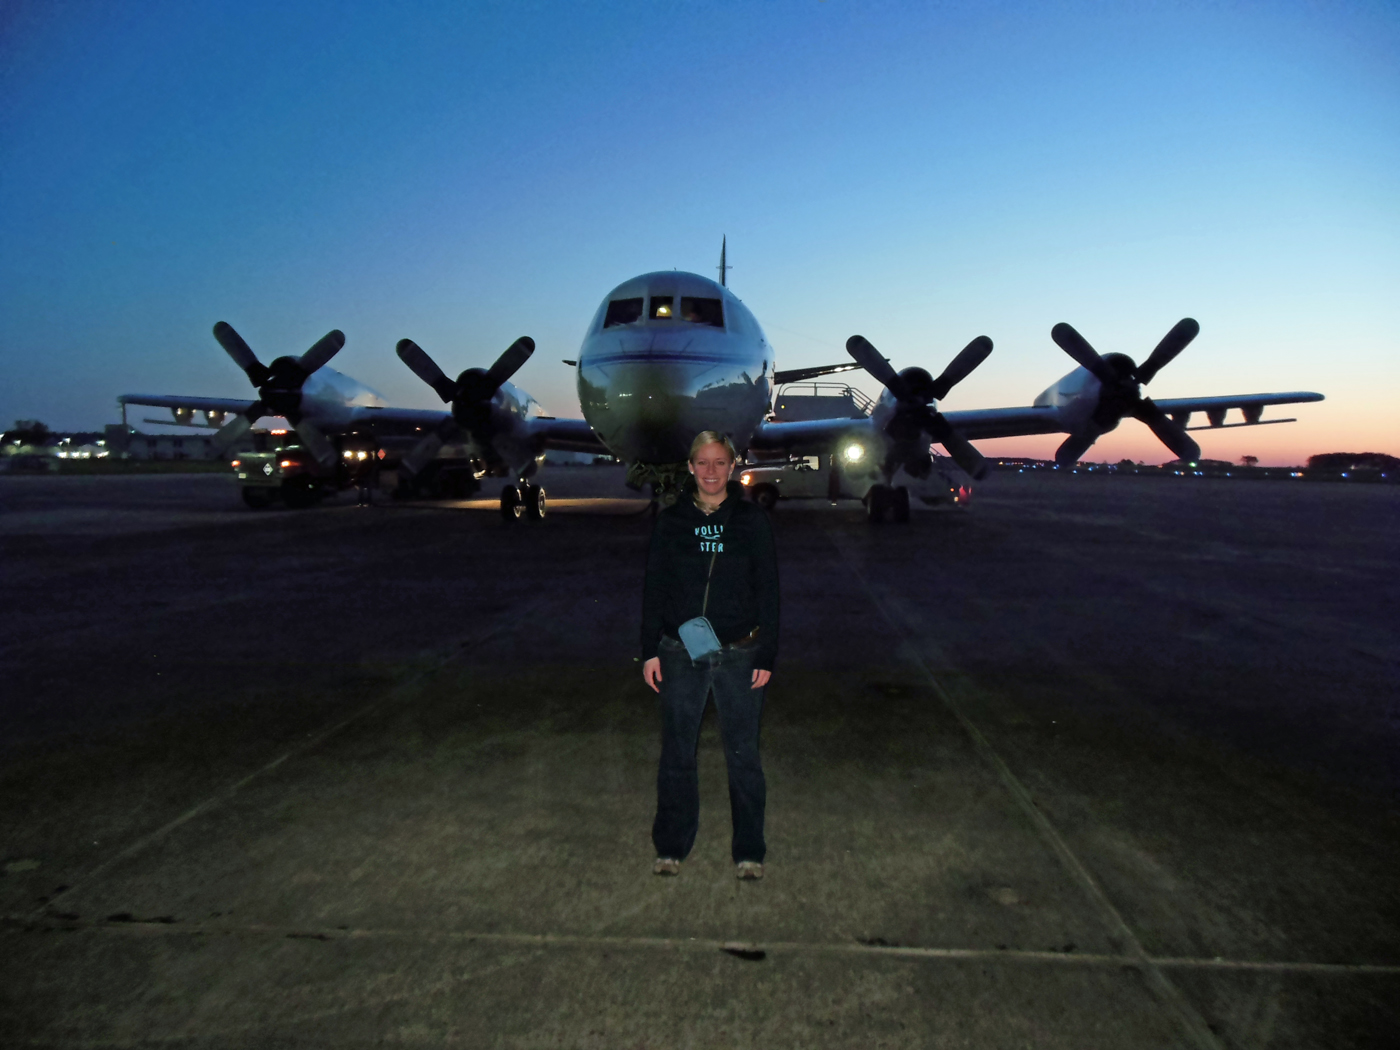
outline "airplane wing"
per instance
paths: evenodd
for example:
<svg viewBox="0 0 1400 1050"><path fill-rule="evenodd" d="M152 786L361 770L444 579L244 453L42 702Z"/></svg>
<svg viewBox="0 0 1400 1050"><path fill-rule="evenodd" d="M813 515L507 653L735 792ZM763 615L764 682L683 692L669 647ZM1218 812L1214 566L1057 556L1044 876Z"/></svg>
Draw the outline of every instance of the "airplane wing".
<svg viewBox="0 0 1400 1050"><path fill-rule="evenodd" d="M1284 419L1262 420L1263 408L1274 405L1315 402L1325 399L1322 394L1313 392L1278 393L1174 399L1154 399L1154 403L1176 421L1190 430L1257 425L1293 421ZM1207 426L1192 427L1188 425L1190 417L1195 412L1205 412L1209 422ZM1239 409L1242 415L1242 421L1228 424L1223 422L1229 409Z"/></svg>
<svg viewBox="0 0 1400 1050"><path fill-rule="evenodd" d="M1260 417L1267 406L1322 401L1323 395L1312 392L1283 392L1209 397L1155 400L1155 404L1184 426L1193 413L1206 412L1210 425L1187 428L1192 430L1257 425L1293 421L1289 419L1265 420ZM969 440L979 440L1066 432L1057 408L1048 405L940 412L955 430ZM828 450L843 438L858 438L873 434L870 419L828 419L824 420L761 423L749 446L759 452L817 453ZM1242 422L1225 423L1226 414L1231 408L1242 412Z"/></svg>
<svg viewBox="0 0 1400 1050"><path fill-rule="evenodd" d="M786 422L764 422L759 424L749 443L749 449L760 452L786 452L792 454L817 454L828 451L833 445L846 438L869 438L874 435L873 424L869 418L836 418Z"/></svg>
<svg viewBox="0 0 1400 1050"><path fill-rule="evenodd" d="M529 420L530 434L542 443L543 447L556 450L611 455L610 450L606 447L586 421L582 419L563 419L548 417L535 417Z"/></svg>
<svg viewBox="0 0 1400 1050"><path fill-rule="evenodd" d="M250 399L217 398L194 396L179 396L136 394L123 394L118 397L118 404L157 407L173 409L186 408L199 411L211 411L230 413L245 412L254 402Z"/></svg>

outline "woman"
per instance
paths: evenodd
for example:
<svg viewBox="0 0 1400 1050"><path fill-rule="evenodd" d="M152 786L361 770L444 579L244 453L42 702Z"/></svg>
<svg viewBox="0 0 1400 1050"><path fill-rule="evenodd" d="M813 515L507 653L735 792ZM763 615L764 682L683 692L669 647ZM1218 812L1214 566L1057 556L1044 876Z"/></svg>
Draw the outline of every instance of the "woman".
<svg viewBox="0 0 1400 1050"><path fill-rule="evenodd" d="M644 592L642 635L643 678L660 696L662 743L653 841L658 855L653 870L656 875L676 875L693 845L698 826L699 803L696 755L701 721L710 695L714 696L726 758L733 829L731 852L739 879L757 879L763 876L765 784L759 756L759 727L764 695L776 656L779 606L776 558L770 523L761 508L743 499L742 485L729 481L738 455L728 436L707 429L694 438L688 463L695 487L658 515L651 539ZM682 623L702 615L709 620L722 648L693 660L678 637Z"/></svg>

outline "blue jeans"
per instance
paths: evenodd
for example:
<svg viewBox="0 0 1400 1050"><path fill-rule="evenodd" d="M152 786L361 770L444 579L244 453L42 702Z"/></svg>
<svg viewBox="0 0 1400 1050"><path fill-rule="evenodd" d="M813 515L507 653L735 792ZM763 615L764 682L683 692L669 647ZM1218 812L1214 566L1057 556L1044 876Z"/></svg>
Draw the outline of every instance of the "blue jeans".
<svg viewBox="0 0 1400 1050"><path fill-rule="evenodd" d="M728 647L693 662L680 642L663 637L659 650L662 677L659 704L662 723L662 749L657 784L658 801L652 836L658 857L683 859L690 853L698 830L699 796L696 757L702 719L710 694L714 697L726 759L733 830L731 851L734 862L765 860L764 823L766 787L759 756L759 728L765 689L751 689L754 649Z"/></svg>

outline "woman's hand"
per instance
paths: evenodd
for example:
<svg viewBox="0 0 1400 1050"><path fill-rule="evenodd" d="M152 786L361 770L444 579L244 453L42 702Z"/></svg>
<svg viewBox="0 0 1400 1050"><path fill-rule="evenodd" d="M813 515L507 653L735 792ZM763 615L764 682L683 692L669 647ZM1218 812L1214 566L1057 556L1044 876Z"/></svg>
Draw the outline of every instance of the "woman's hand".
<svg viewBox="0 0 1400 1050"><path fill-rule="evenodd" d="M772 671L768 670L754 669L751 678L752 683L751 688L756 689L762 688L770 681Z"/></svg>
<svg viewBox="0 0 1400 1050"><path fill-rule="evenodd" d="M662 676L659 657L654 657L645 661L642 669L644 682L655 691L659 693L659 684L662 680Z"/></svg>

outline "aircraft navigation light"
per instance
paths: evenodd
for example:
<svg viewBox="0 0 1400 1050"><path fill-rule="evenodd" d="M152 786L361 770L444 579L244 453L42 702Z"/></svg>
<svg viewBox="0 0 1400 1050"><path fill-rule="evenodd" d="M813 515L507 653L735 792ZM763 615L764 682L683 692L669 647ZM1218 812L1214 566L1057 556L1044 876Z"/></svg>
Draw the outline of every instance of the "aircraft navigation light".
<svg viewBox="0 0 1400 1050"><path fill-rule="evenodd" d="M862 445L858 443L852 443L844 449L843 455L846 461L850 463L854 463L858 462L864 457L865 451Z"/></svg>

